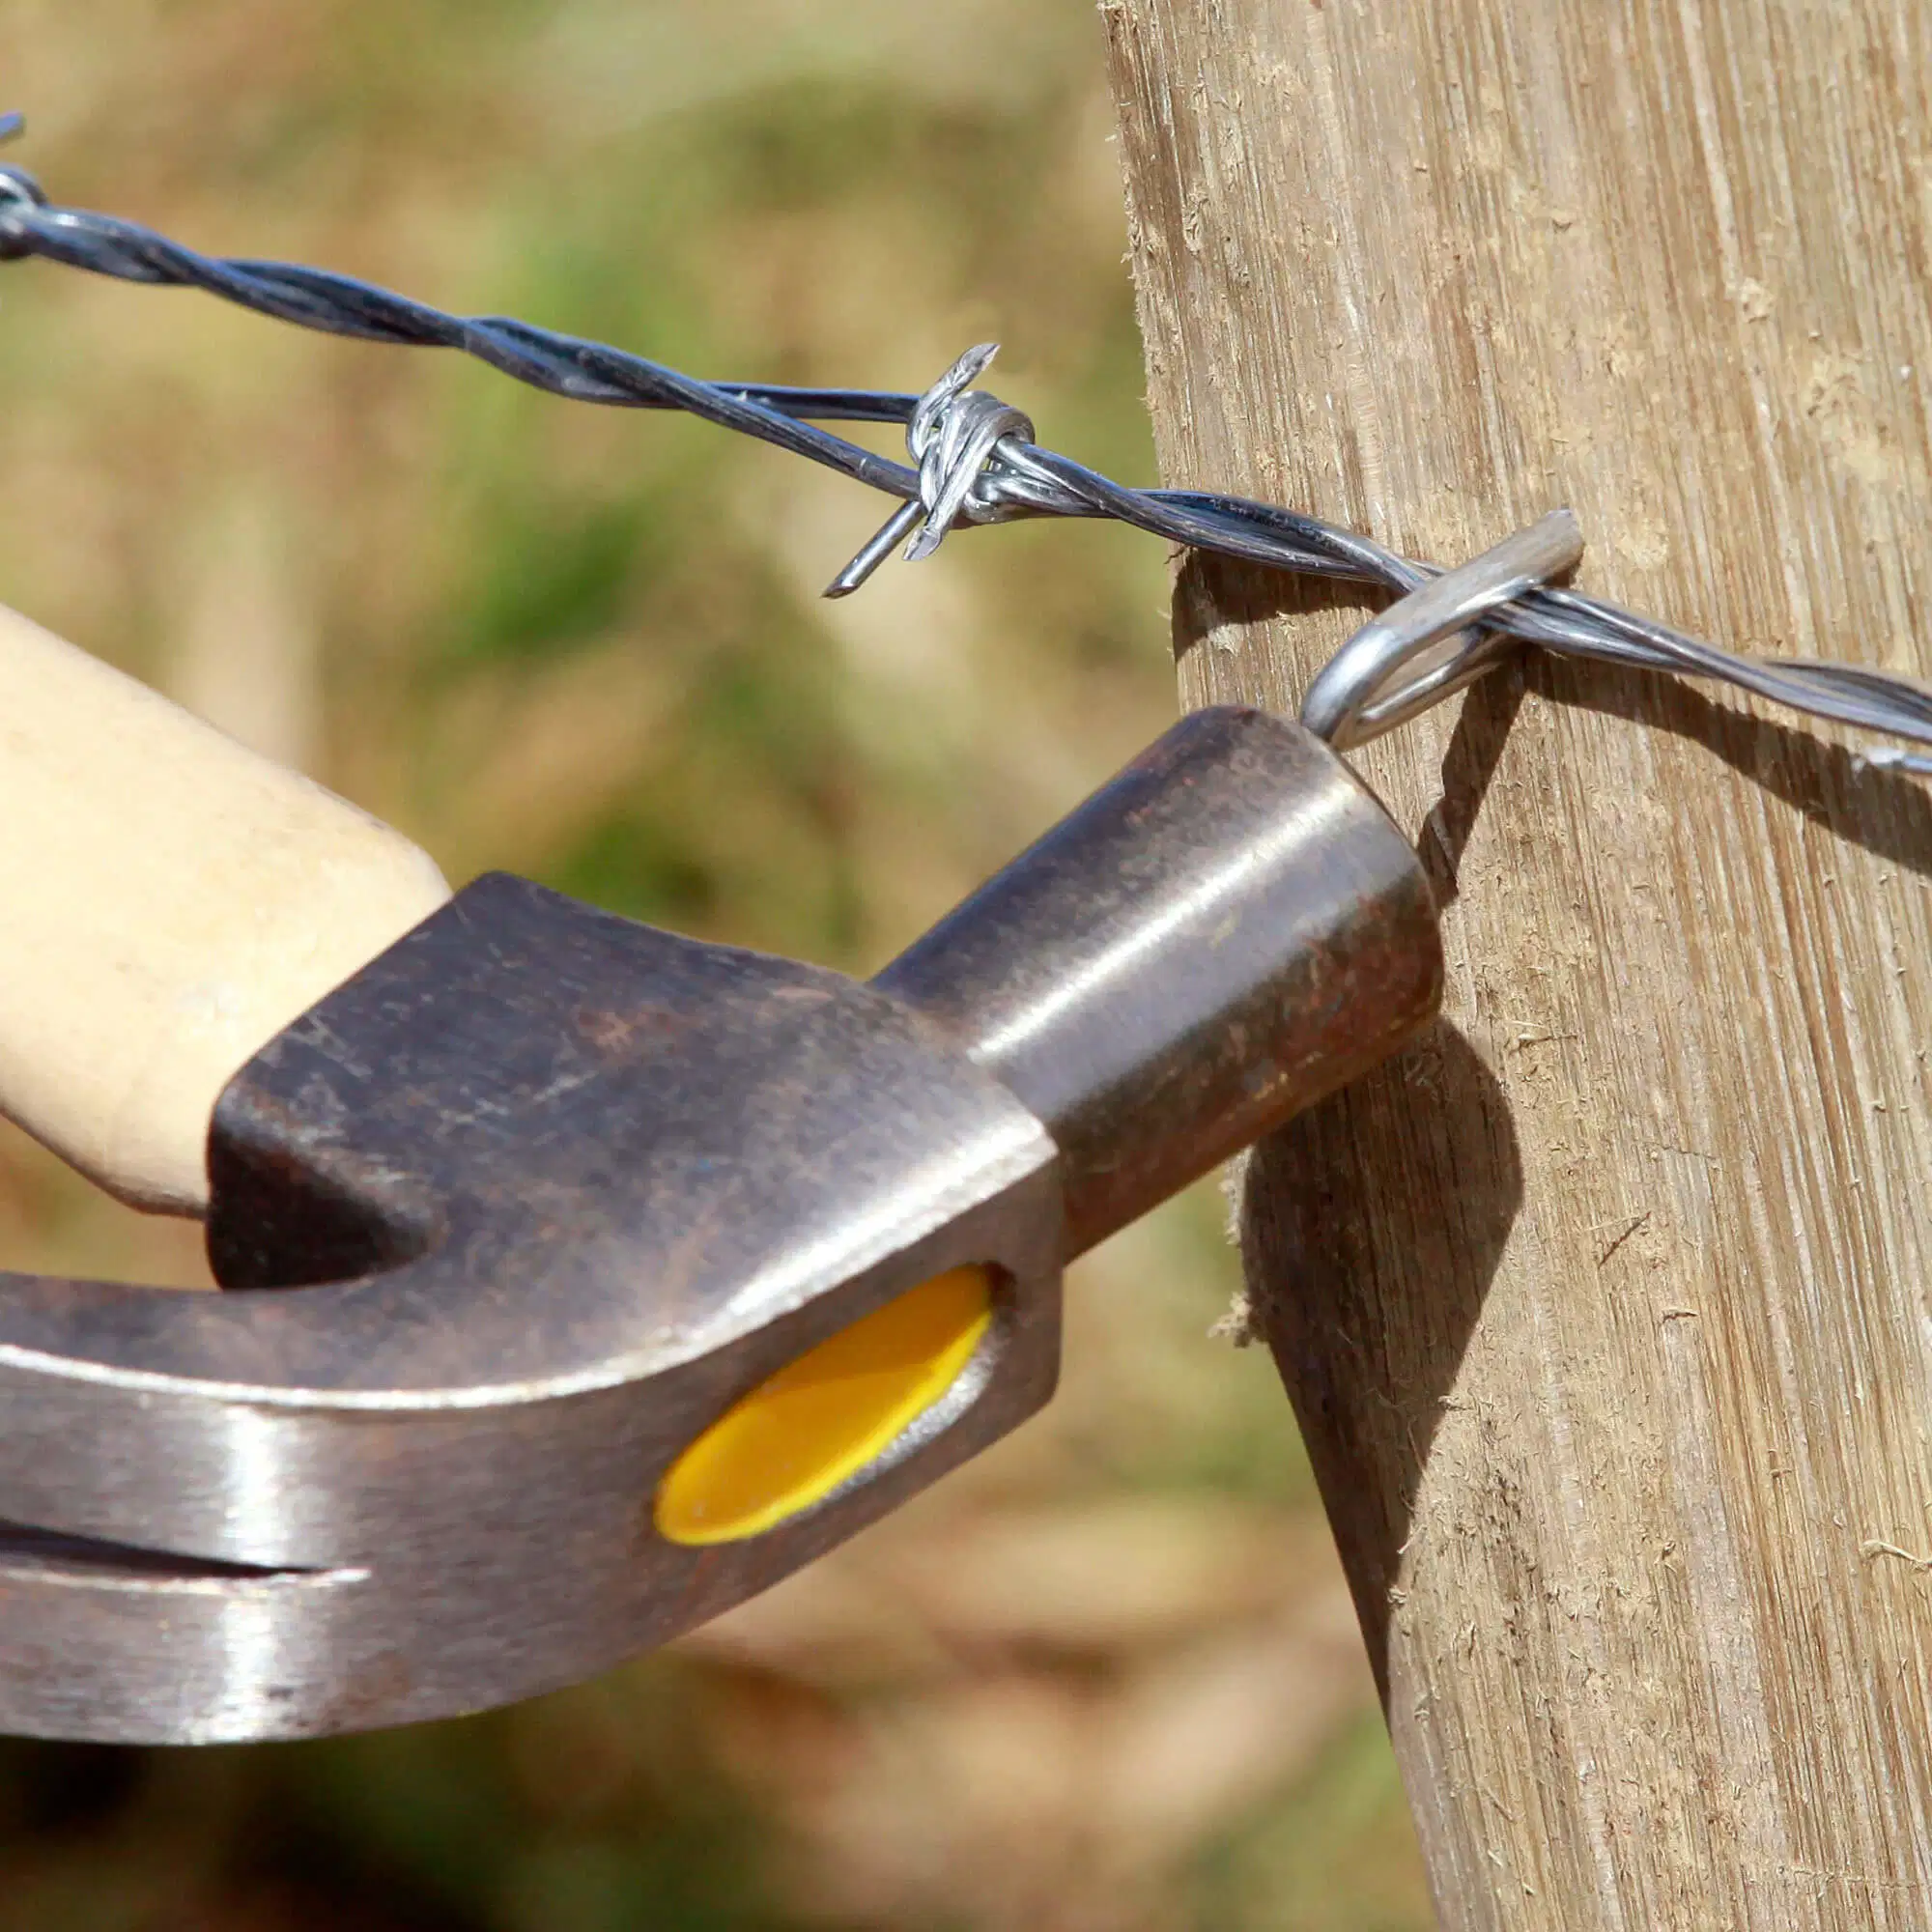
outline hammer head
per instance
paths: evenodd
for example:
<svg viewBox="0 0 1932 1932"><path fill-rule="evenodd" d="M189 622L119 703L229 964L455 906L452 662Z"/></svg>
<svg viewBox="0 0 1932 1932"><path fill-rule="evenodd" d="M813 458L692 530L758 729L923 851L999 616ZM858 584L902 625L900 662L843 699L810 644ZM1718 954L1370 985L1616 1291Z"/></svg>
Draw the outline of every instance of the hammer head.
<svg viewBox="0 0 1932 1932"><path fill-rule="evenodd" d="M709 1617L799 1567L994 1439L1047 1400L1057 1372L1061 1263L1403 1041L1434 1013L1441 973L1430 894L1406 840L1332 753L1293 725L1233 710L1187 720L866 987L825 971L639 927L506 876L481 879L275 1038L228 1086L212 1126L210 1249L229 1295L19 1277L0 1281L0 1726L128 1741L274 1737L372 1726L480 1708L582 1677Z"/></svg>

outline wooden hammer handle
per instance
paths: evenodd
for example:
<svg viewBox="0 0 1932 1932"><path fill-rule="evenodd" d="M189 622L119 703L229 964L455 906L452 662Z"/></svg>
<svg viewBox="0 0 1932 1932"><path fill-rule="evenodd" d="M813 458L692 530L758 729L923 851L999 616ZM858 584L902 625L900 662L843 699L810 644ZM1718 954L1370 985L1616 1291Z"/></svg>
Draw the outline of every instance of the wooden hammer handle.
<svg viewBox="0 0 1932 1932"><path fill-rule="evenodd" d="M433 862L408 839L304 777L247 750L142 685L8 611L0 610L0 1111L119 1197L149 1210L199 1215L207 1205L205 1143L213 1104L231 1075L277 1032L442 903L449 891Z"/></svg>

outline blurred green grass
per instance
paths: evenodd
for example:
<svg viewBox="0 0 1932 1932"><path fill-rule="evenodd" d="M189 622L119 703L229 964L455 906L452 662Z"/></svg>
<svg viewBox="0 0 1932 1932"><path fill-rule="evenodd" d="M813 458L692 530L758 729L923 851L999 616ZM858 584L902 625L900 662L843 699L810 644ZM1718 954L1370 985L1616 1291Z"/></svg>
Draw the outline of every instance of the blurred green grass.
<svg viewBox="0 0 1932 1932"><path fill-rule="evenodd" d="M305 337L193 298L96 283L35 264L0 274L0 404L13 489L0 532L0 597L406 827L458 878L499 865L681 929L869 971L1164 725L1174 709L1160 549L1128 530L1077 525L970 532L836 607L815 593L887 506L838 478L677 417L564 406L454 358ZM1208 1188L1092 1257L1072 1281L1065 1383L1049 1416L847 1550L667 1655L507 1713L373 1738L193 1754L0 1746L0 1919L11 1928L1417 1928L1429 1922L1413 1848L1348 1605L1287 1408L1266 1360L1205 1340L1236 1274ZM34 124L20 157L61 198L148 219L202 247L326 262L461 309L515 313L713 375L922 388L970 341L1006 341L994 381L1058 444L1128 478L1152 475L1096 26L1089 16L995 0L957 13L775 0L706 9L601 0L324 0L297 12L250 0L17 0L0 22L0 89ZM0 1264L199 1280L192 1231L124 1214L13 1135L0 1141Z"/></svg>

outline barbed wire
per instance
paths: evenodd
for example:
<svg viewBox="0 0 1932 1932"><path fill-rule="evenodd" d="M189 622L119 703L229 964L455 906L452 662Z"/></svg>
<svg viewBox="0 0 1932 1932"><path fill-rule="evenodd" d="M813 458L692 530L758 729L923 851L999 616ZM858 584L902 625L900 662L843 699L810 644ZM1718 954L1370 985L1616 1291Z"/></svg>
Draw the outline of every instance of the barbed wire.
<svg viewBox="0 0 1932 1932"><path fill-rule="evenodd" d="M344 274L282 262L206 256L135 222L52 204L35 177L16 167L0 167L0 261L34 257L134 283L194 289L298 327L372 342L458 350L526 384L574 400L616 407L678 410L819 463L901 501L898 509L826 589L830 597L855 591L902 540L912 561L931 554L953 526L1044 516L1114 519L1176 544L1295 574L1367 582L1406 595L1440 573L1438 565L1407 559L1373 540L1302 512L1210 491L1129 488L1036 442L1027 416L971 384L992 360L996 345L977 345L923 394L699 380L641 356L506 317L461 317ZM1746 657L1572 589L1537 588L1485 614L1485 628L1565 656L1726 683L1801 713L1932 748L1932 686L1852 664ZM819 425L828 422L903 424L912 465L876 453ZM1861 753L1864 763L1932 775L1932 755L1888 747ZM18 116L0 116L0 141L21 130Z"/></svg>

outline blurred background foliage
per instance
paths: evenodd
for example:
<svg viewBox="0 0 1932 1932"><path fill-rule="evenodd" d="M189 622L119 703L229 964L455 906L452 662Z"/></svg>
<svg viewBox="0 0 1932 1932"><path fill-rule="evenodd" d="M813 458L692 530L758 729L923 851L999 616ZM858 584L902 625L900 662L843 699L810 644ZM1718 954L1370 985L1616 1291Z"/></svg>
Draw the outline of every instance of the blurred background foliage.
<svg viewBox="0 0 1932 1932"><path fill-rule="evenodd" d="M1175 709L1159 547L1120 527L1027 526L967 534L837 606L815 593L887 505L814 468L681 419L561 405L459 360L305 337L188 296L127 289L32 264L0 272L0 407L9 473L0 597L407 828L456 879L500 865L677 928L869 971L1161 727ZM1044 1419L846 1550L676 1648L572 1691L470 1721L304 1746L165 1753L0 1744L0 1923L29 1929L445 1927L451 1932L792 1928L1421 1928L1428 1920L1416 1860L1350 1612L1287 1407L1266 1359L1205 1338L1236 1276L1210 1189L1118 1238L1074 1273L1064 1393ZM1097 29L1090 14L1000 0L940 10L864 0L10 0L0 22L0 103L31 114L24 159L60 198L143 218L208 249L320 261L463 309L512 312L716 376L922 388L969 342L1004 338L997 383L1060 445L1129 478L1152 474ZM0 1142L0 1264L204 1284L195 1231L118 1211L14 1135Z"/></svg>

